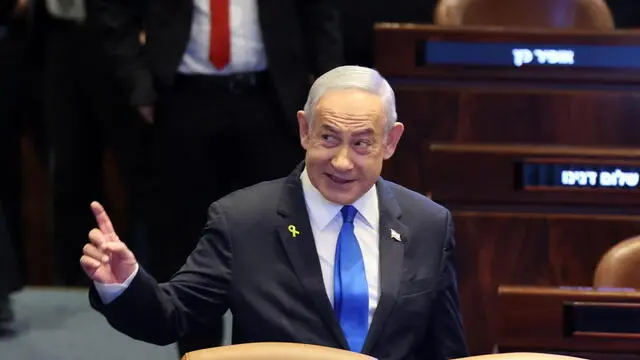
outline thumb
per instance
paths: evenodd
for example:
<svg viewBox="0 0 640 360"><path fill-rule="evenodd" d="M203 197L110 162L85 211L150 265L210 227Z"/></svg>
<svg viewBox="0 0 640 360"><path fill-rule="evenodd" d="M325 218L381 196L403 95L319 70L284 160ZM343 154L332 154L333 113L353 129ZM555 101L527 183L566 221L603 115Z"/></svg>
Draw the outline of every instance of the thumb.
<svg viewBox="0 0 640 360"><path fill-rule="evenodd" d="M114 278L117 283L122 283L134 273L137 265L137 261L134 255L123 242L107 242L102 247L107 255L111 272Z"/></svg>

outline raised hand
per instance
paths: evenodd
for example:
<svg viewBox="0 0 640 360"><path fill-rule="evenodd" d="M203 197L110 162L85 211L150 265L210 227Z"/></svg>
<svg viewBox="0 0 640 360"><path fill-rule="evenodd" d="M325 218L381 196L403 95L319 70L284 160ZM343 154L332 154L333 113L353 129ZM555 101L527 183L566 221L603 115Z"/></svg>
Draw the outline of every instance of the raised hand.
<svg viewBox="0 0 640 360"><path fill-rule="evenodd" d="M115 231L111 222L103 206L97 202L91 202L91 209L97 221L98 227L93 229L89 232L89 242L83 247L83 254L80 259L80 263L84 271L92 280L106 284L121 284L135 271L137 263L135 256L119 238Z"/></svg>

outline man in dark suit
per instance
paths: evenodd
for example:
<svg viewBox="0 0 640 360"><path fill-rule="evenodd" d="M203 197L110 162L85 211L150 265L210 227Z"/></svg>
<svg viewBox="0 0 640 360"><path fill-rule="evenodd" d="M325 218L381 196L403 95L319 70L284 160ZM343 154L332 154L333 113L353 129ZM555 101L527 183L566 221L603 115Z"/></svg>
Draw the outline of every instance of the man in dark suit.
<svg viewBox="0 0 640 360"><path fill-rule="evenodd" d="M354 66L343 66L330 71L313 83L304 111L298 111L300 141L306 151L305 161L286 178L262 183L233 193L212 204L200 242L181 269L169 282L160 284L138 265L134 255L116 235L103 208L97 203L91 204L100 228L92 230L80 261L85 271L95 282L90 292L90 304L105 316L112 326L134 338L158 344L167 344L188 333L206 327L208 322L231 309L235 321L234 342L299 342L346 349L369 354L378 359L418 359L441 360L467 356L459 307L454 255L453 225L450 212L421 195L380 178L383 161L393 155L404 128L396 119L395 100L391 87L375 70Z"/></svg>

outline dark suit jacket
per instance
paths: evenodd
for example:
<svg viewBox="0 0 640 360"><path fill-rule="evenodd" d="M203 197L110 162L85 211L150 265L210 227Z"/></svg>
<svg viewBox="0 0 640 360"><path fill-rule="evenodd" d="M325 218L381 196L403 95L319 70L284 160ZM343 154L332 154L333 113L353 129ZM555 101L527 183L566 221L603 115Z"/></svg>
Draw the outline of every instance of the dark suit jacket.
<svg viewBox="0 0 640 360"><path fill-rule="evenodd" d="M91 305L103 314L112 326L133 338L157 344L169 344L189 332L204 329L206 324L230 308L234 319L234 342L298 342L346 349L347 345L326 293L300 181L301 166L287 178L263 183L231 194L211 205L208 220L199 243L182 268L168 283L159 284L143 270L138 273L127 290L107 306L103 305L93 287L90 292ZM423 196L387 181L379 180L377 184L380 210L380 267L381 295L363 351L379 359L412 359L441 360L467 355L459 306L453 255L454 245L452 220L449 211ZM401 234L402 242L391 238L391 228ZM287 228L294 225L299 232L294 238Z"/></svg>
<svg viewBox="0 0 640 360"><path fill-rule="evenodd" d="M156 91L170 86L189 40L194 0L164 0L147 2L126 0L88 0L88 21L95 27L104 43L106 52L114 67L116 74L128 90L131 103L135 105L151 105L156 100ZM343 64L342 39L340 34L338 13L332 0L258 0L259 18L270 71L285 111L293 118L296 112L304 105L310 84L310 75L318 75ZM146 45L141 49L139 42L139 34L143 29L146 33Z"/></svg>

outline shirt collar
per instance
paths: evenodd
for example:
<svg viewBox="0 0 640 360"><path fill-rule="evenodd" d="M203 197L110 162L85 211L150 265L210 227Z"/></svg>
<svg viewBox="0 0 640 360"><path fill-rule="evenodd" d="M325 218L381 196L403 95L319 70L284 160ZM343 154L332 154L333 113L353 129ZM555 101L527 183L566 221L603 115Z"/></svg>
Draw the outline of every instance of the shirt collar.
<svg viewBox="0 0 640 360"><path fill-rule="evenodd" d="M315 227L322 230L338 215L343 206L329 201L314 187L310 180L305 167L300 176L304 195L310 220ZM378 199L376 186L372 186L366 193L352 204L356 208L361 219L370 227L377 230L379 220Z"/></svg>

